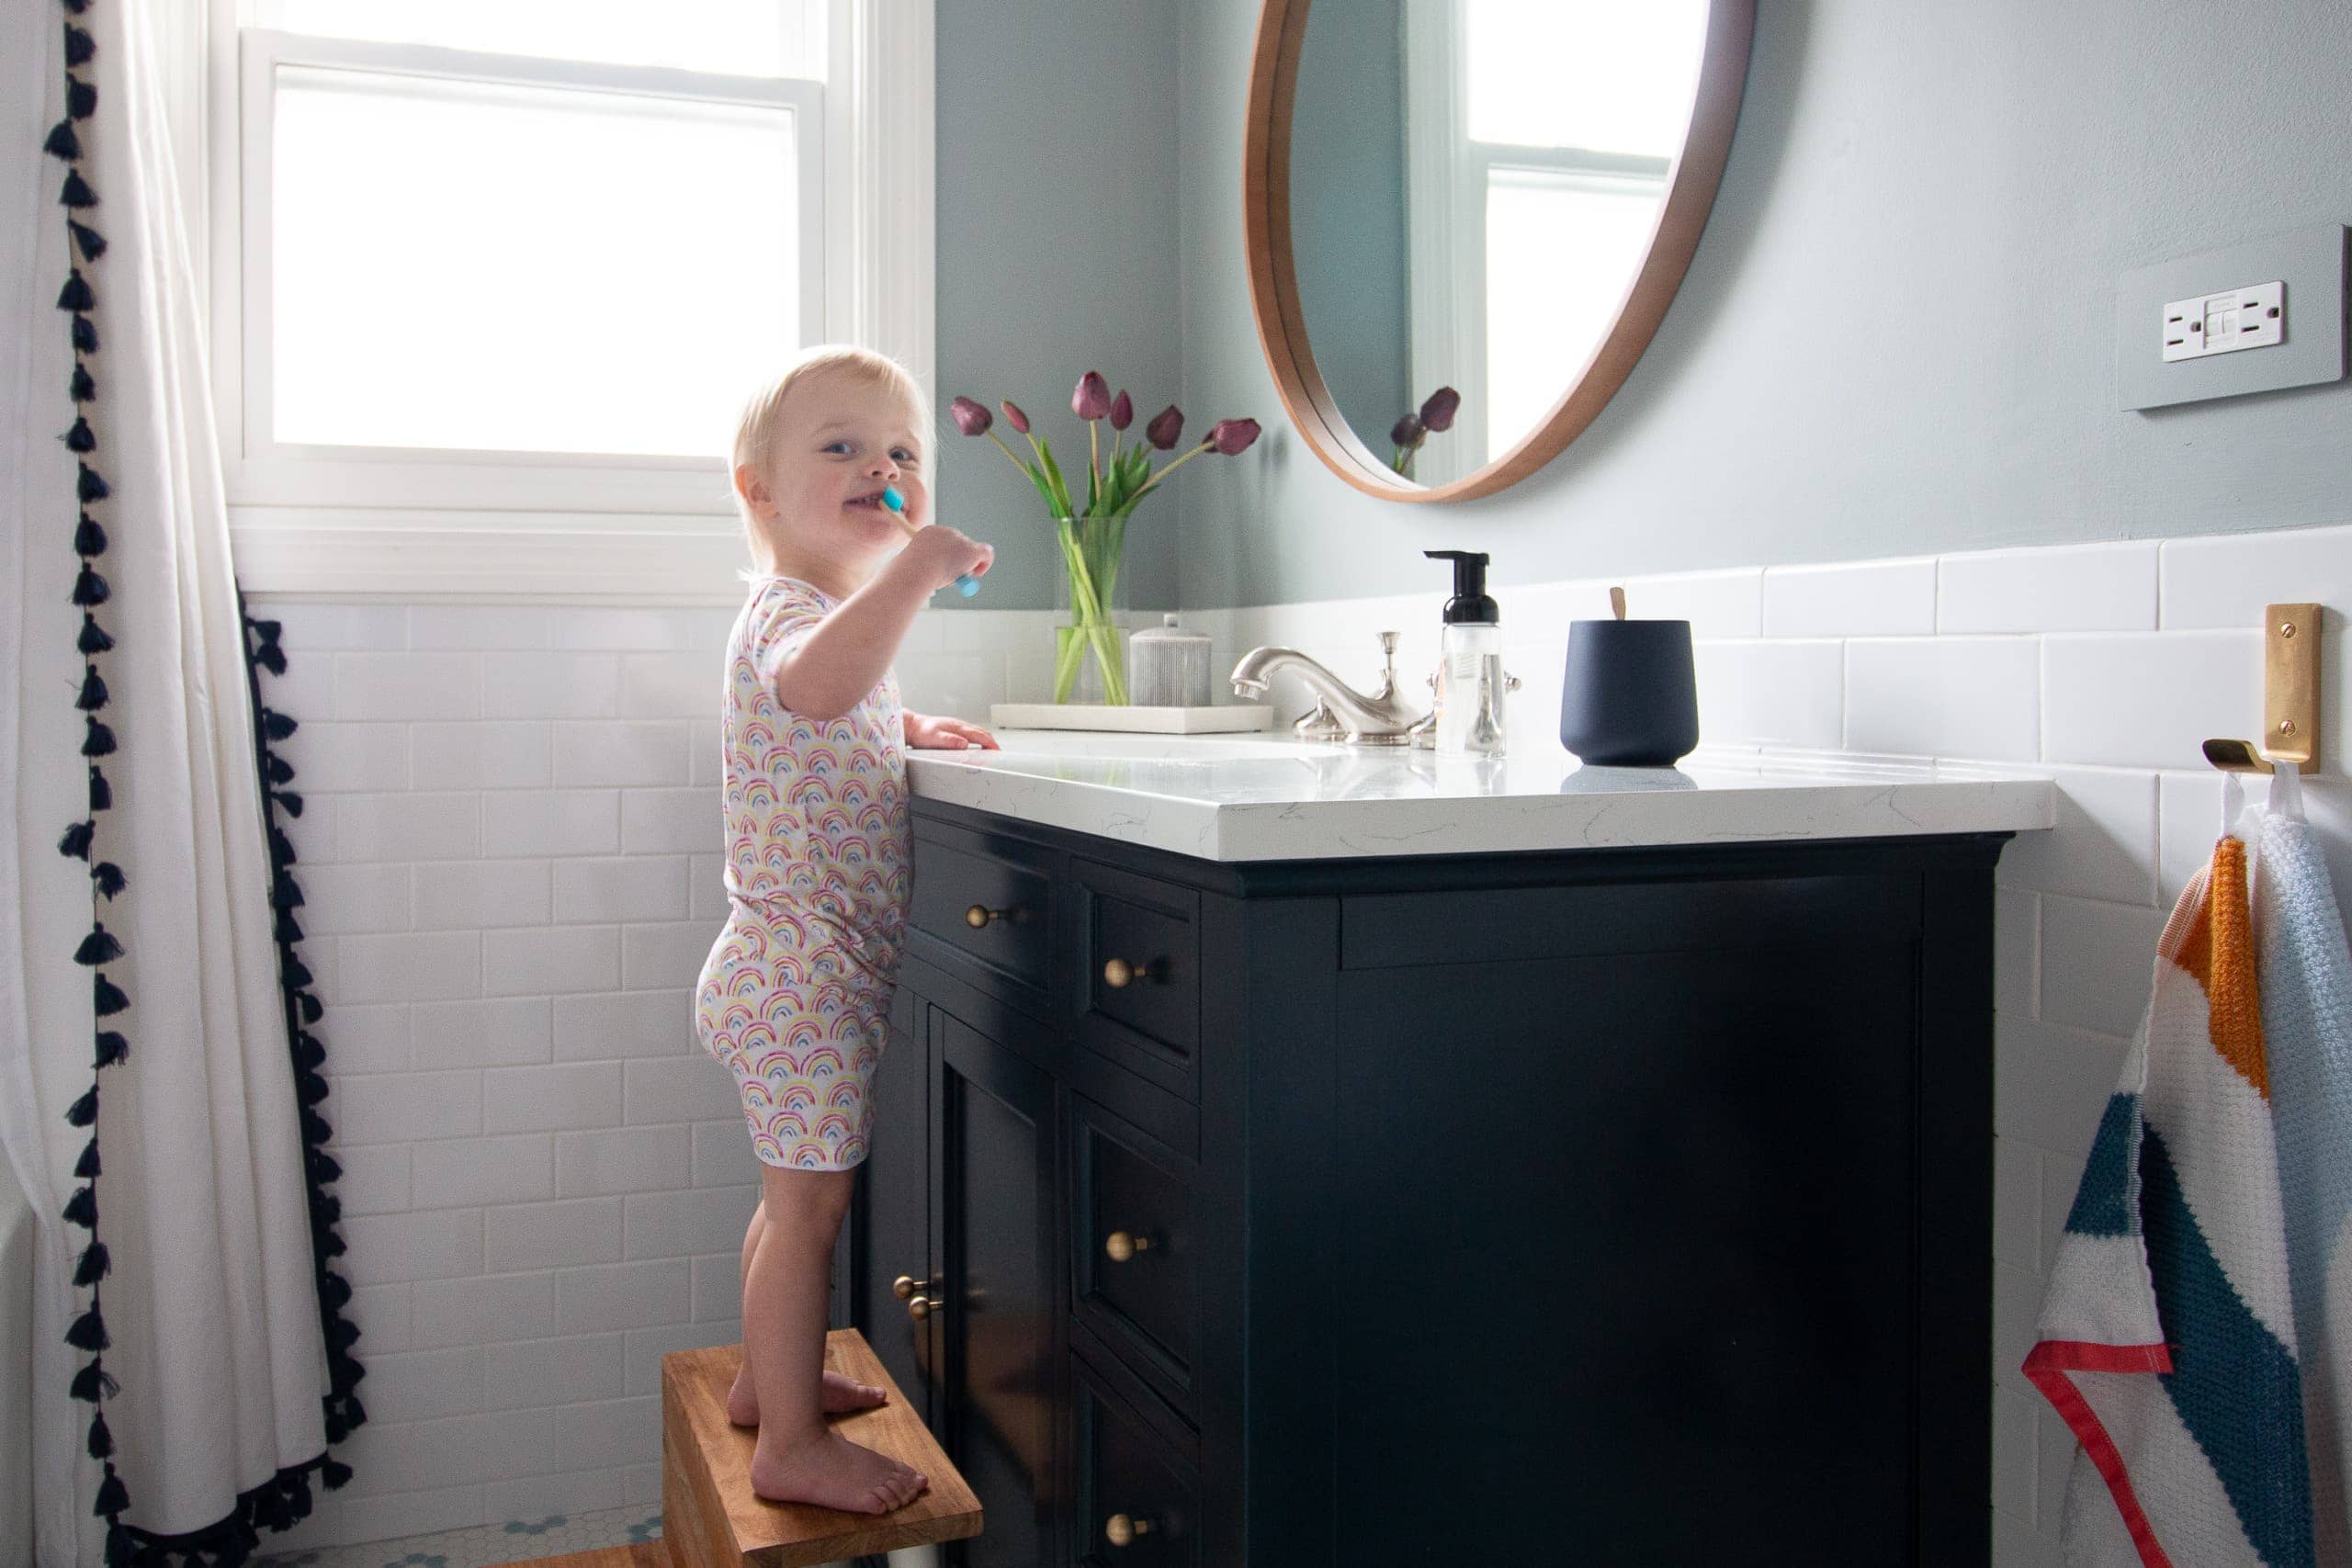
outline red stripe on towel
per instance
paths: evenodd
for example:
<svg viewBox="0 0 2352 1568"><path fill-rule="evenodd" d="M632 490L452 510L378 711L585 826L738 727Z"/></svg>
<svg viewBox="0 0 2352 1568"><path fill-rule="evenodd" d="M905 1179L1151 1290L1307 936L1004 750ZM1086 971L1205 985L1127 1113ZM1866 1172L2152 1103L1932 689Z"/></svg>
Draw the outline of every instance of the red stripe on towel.
<svg viewBox="0 0 2352 1568"><path fill-rule="evenodd" d="M2138 1500L2120 1452L2087 1402L2067 1375L2072 1372L2168 1373L2173 1370L2168 1348L2163 1344L2120 1346L2086 1342L2043 1340L2032 1348L2021 1369L2067 1424L2102 1476L2145 1568L2174 1568Z"/></svg>

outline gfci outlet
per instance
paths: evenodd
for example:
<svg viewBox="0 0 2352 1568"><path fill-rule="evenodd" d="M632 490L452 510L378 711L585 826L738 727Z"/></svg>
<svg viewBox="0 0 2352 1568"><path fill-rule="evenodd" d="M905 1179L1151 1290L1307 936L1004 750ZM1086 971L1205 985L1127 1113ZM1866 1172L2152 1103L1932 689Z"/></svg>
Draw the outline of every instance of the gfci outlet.
<svg viewBox="0 0 2352 1568"><path fill-rule="evenodd" d="M2282 344L2285 337L2285 291L2283 280L2276 280L2164 304L2160 351L2164 361L2184 360Z"/></svg>

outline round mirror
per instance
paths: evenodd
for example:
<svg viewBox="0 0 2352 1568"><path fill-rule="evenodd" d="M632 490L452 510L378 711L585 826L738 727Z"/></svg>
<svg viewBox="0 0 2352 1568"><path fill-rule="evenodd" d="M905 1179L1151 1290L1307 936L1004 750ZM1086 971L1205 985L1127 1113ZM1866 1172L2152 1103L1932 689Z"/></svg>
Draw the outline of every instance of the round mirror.
<svg viewBox="0 0 2352 1568"><path fill-rule="evenodd" d="M1736 118L1753 28L1753 0L1263 0L1249 98L1243 197L1253 310L1272 375L1294 424L1325 464L1361 491L1404 502L1463 499L1494 492L1533 472L1585 428L1629 374L1672 299L1705 223Z"/></svg>

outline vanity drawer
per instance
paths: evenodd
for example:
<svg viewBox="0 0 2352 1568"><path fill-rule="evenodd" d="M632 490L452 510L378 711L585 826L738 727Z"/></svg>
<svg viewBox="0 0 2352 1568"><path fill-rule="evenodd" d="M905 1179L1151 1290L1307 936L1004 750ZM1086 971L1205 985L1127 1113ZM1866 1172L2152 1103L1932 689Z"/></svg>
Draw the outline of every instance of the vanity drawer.
<svg viewBox="0 0 2352 1568"><path fill-rule="evenodd" d="M1193 889L1084 860L1072 859L1069 880L1076 908L1071 1002L1080 1042L1113 1057L1129 1069L1189 1100L1197 1100L1196 1066L1199 1011L1199 894Z"/></svg>
<svg viewBox="0 0 2352 1568"><path fill-rule="evenodd" d="M1196 1442L1153 1398L1108 1363L1076 1353L1070 1359L1076 1505L1072 1514L1073 1557L1080 1568L1196 1568L1202 1560ZM1073 1348L1086 1344L1083 1329L1073 1330Z"/></svg>
<svg viewBox="0 0 2352 1568"><path fill-rule="evenodd" d="M949 956L932 955L951 970L965 969L967 978L1004 981L1039 999L1048 994L1052 930L1053 852L1023 840L932 825L916 837L910 920L914 929L951 950Z"/></svg>
<svg viewBox="0 0 2352 1568"><path fill-rule="evenodd" d="M1069 1097L1072 1136L1070 1225L1072 1303L1076 1314L1179 1405L1189 1406L1193 1384L1199 1292L1196 1214L1192 1166L1173 1150L1080 1095Z"/></svg>

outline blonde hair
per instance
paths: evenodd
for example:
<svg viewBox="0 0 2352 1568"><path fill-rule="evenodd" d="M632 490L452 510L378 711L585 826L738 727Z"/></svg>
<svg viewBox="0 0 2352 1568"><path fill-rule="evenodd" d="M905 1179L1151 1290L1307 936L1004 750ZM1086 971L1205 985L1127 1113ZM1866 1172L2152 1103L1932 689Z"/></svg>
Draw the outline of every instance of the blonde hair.
<svg viewBox="0 0 2352 1568"><path fill-rule="evenodd" d="M755 390L743 406L732 441L729 473L747 464L765 473L772 453L784 403L796 386L835 375L892 390L907 404L912 430L928 447L931 422L929 400L915 377L892 357L862 346L848 344L819 344L804 350L772 380Z"/></svg>

